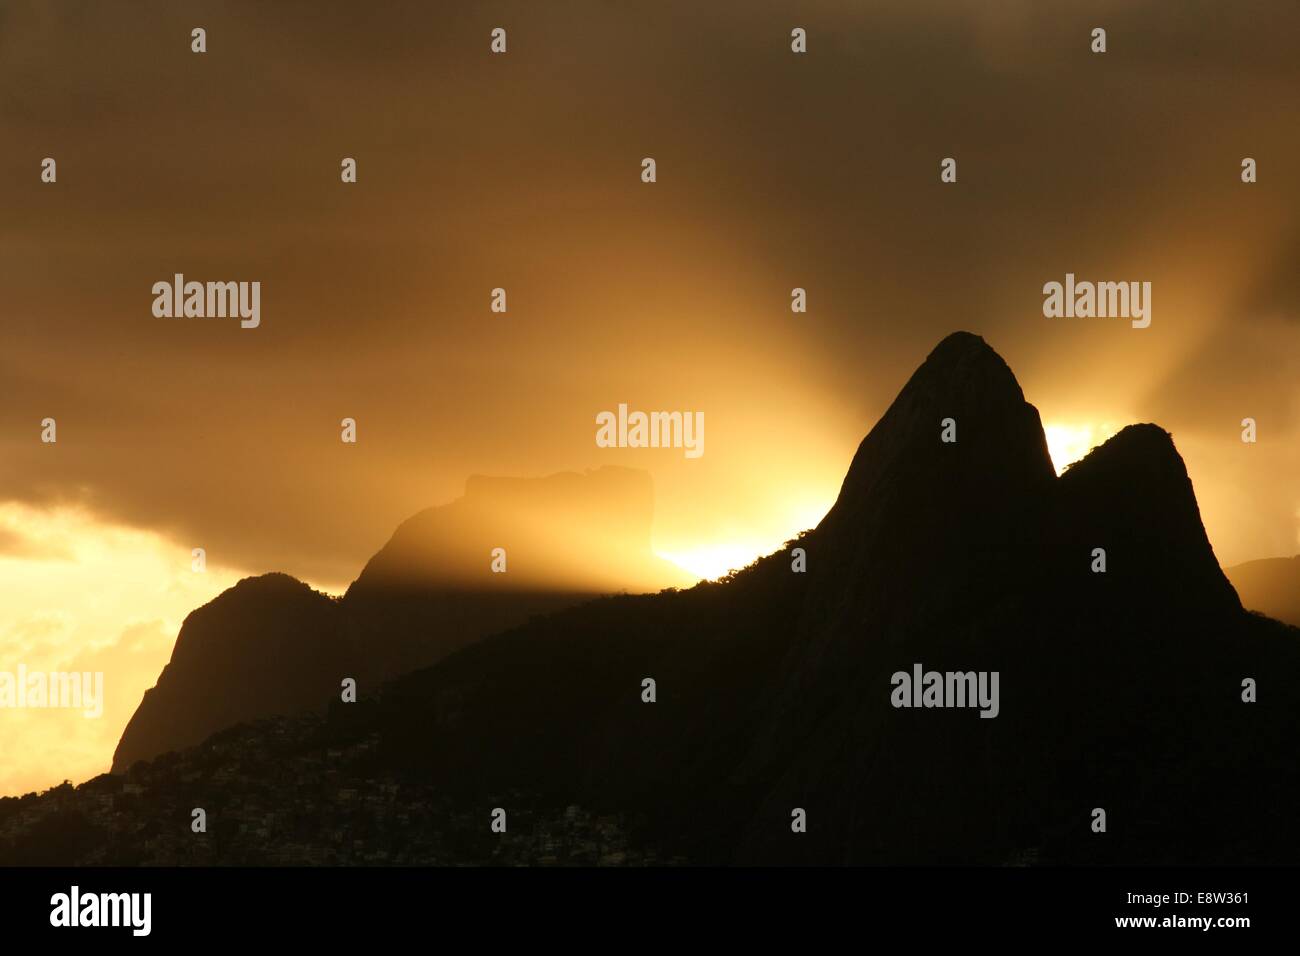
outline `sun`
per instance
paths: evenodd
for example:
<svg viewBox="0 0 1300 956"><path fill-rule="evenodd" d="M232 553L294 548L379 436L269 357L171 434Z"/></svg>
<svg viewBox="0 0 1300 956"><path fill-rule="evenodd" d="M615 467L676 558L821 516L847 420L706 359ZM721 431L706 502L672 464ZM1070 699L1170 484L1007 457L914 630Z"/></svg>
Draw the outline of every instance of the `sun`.
<svg viewBox="0 0 1300 956"><path fill-rule="evenodd" d="M1044 430L1051 460L1058 475L1064 472L1067 466L1083 458L1095 447L1103 443L1119 431L1119 426L1109 422L1101 423L1075 423L1054 422L1045 424Z"/></svg>
<svg viewBox="0 0 1300 956"><path fill-rule="evenodd" d="M696 547L687 551L674 553L658 552L658 556L662 557L703 580L713 580L726 575L730 571L744 568L766 552L761 545L730 542Z"/></svg>
<svg viewBox="0 0 1300 956"><path fill-rule="evenodd" d="M803 532L816 527L833 504L834 497L832 492L824 496L806 495L782 513L784 517L761 528L738 529L725 540L710 542L688 541L663 550L656 549L655 554L703 580L715 580L734 570L743 569L759 558L777 551L788 541Z"/></svg>

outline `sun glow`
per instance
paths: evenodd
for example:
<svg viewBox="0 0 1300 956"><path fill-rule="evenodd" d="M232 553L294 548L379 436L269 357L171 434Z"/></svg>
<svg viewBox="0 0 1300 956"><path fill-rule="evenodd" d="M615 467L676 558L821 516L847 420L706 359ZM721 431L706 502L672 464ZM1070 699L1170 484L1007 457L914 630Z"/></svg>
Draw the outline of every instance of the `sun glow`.
<svg viewBox="0 0 1300 956"><path fill-rule="evenodd" d="M656 550L657 556L671 562L703 580L715 580L734 570L742 569L756 560L781 548L785 542L818 525L833 503L833 499L823 502L810 502L793 509L787 524L788 530L783 534L759 536L751 531L722 542L692 544L667 550Z"/></svg>
<svg viewBox="0 0 1300 956"><path fill-rule="evenodd" d="M12 674L22 667L29 671L102 674L102 714L88 718L82 710L0 707L0 796L47 788L66 778L79 782L108 769L117 740L145 690L153 685L168 659L183 617L238 580L239 571L210 564L206 573L192 572L190 549L154 533L108 523L76 508L42 509L0 501L0 671Z"/></svg>
<svg viewBox="0 0 1300 956"><path fill-rule="evenodd" d="M703 580L712 580L726 575L729 571L743 568L765 552L761 546L731 542L701 546L679 553L657 552L660 557L671 562Z"/></svg>
<svg viewBox="0 0 1300 956"><path fill-rule="evenodd" d="M1110 422L1100 423L1071 423L1053 422L1045 425L1044 429L1050 457L1058 475L1064 472L1067 466L1083 458L1094 448L1103 443L1119 431L1122 426Z"/></svg>

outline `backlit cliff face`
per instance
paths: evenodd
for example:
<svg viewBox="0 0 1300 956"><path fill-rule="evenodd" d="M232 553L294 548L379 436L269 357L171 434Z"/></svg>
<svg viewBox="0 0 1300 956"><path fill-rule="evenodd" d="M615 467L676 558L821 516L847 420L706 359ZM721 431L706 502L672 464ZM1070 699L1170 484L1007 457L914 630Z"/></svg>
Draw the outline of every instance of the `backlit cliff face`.
<svg viewBox="0 0 1300 956"><path fill-rule="evenodd" d="M468 480L464 496L449 505L428 509L403 522L348 589L349 600L360 600L376 592L448 588L474 590L497 589L605 593L623 590L648 591L694 583L692 576L653 555L651 533L655 508L653 483L646 472L608 467L583 474L563 473L539 479L474 476ZM506 552L506 573L489 573L493 551L499 547Z"/></svg>

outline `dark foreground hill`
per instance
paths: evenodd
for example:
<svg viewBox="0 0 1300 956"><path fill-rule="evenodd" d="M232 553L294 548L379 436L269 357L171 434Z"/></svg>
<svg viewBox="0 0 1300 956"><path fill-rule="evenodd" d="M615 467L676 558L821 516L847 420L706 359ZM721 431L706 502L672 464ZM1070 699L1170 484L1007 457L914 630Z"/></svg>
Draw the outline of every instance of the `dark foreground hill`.
<svg viewBox="0 0 1300 956"><path fill-rule="evenodd" d="M1168 433L1152 425L1130 426L1058 478L1051 467L1038 417L1005 364L979 337L958 332L936 347L857 451L836 504L817 528L729 579L679 592L598 599L476 642L356 705L335 704L326 716L235 728L193 750L42 797L0 803L0 862L478 862L913 863L1294 862L1300 859L1300 772L1294 759L1300 724L1300 631L1243 610L1207 542L1189 477ZM971 674L942 684L941 706L901 706L895 674ZM208 834L190 833L190 809L202 805L213 822ZM976 698L977 675L996 676L997 696ZM489 828L496 808L506 812L506 834ZM654 680L655 702L645 702L645 679ZM940 440L950 418L957 441Z"/></svg>

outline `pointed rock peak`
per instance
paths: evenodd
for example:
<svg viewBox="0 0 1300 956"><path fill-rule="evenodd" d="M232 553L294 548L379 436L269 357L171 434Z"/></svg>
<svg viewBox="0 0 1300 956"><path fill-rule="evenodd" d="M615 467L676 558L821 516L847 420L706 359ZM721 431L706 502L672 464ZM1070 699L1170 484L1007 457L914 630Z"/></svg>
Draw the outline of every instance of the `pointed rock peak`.
<svg viewBox="0 0 1300 956"><path fill-rule="evenodd" d="M1095 468L1110 467L1125 462L1144 463L1148 466L1159 463L1174 467L1185 474L1185 466L1174 444L1171 434L1159 426L1151 423L1142 423L1127 426L1092 451L1082 459L1067 467L1066 474L1085 473Z"/></svg>
<svg viewBox="0 0 1300 956"><path fill-rule="evenodd" d="M1169 433L1155 424L1129 425L1064 472L1059 480L1067 551L1081 553L1096 546L1107 549L1110 577L1140 588L1150 603L1165 600L1169 608L1178 608L1197 614L1240 611L1239 601L1220 568L1203 525L1191 479Z"/></svg>
<svg viewBox="0 0 1300 956"><path fill-rule="evenodd" d="M905 389L919 387L939 388L946 392L979 397L986 401L999 398L1016 402L1024 402L1024 395L1012 371L1003 358L981 337L970 332L960 331L949 335L934 348L914 374Z"/></svg>
<svg viewBox="0 0 1300 956"><path fill-rule="evenodd" d="M857 450L836 504L822 524L859 523L865 512L898 507L905 499L915 511L934 511L938 496L944 505L966 507L972 499L982 498L992 505L1051 481L1055 476L1038 412L1026 399L1007 362L978 335L959 331L944 338L921 364Z"/></svg>
<svg viewBox="0 0 1300 956"><path fill-rule="evenodd" d="M1065 486L1121 483L1130 497L1139 492L1181 502L1193 509L1197 508L1189 474L1169 432L1153 423L1128 425L1079 461L1068 467L1060 478ZM1198 528L1200 511L1195 511Z"/></svg>
<svg viewBox="0 0 1300 956"><path fill-rule="evenodd" d="M957 331L948 335L938 343L927 358L925 364L936 362L985 361L992 362L1010 371L1003 359L981 336L967 331Z"/></svg>

